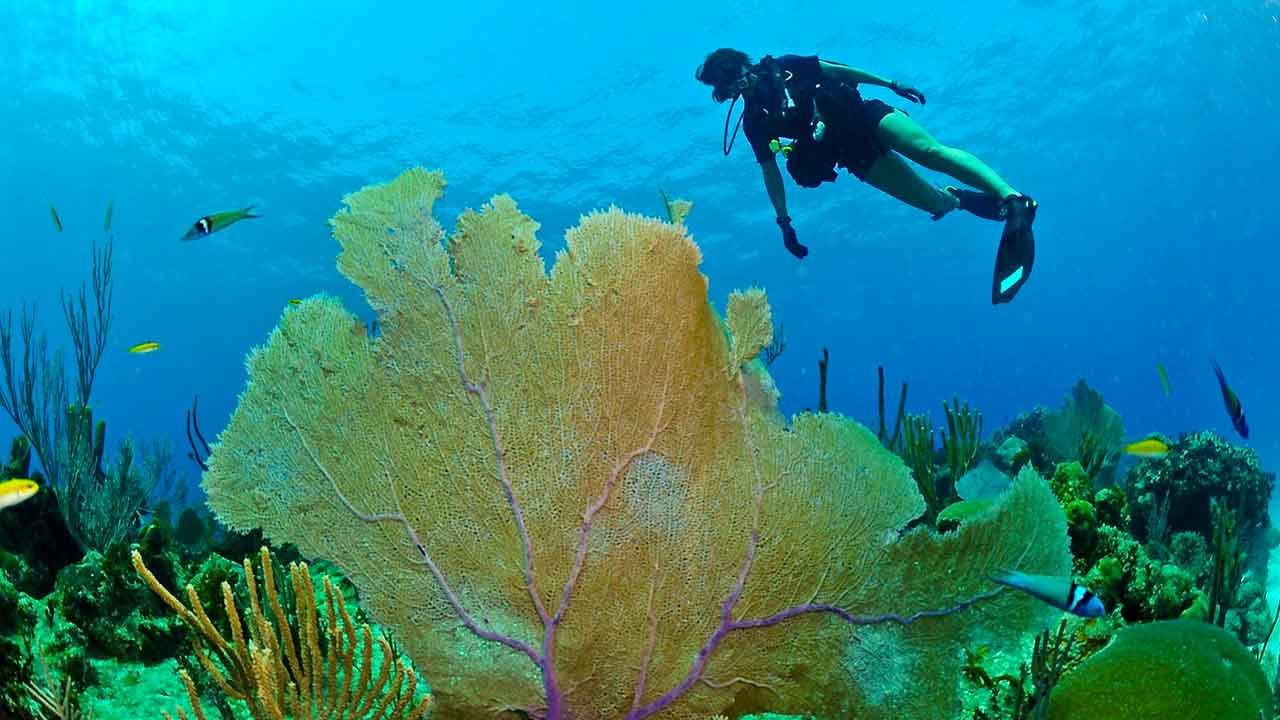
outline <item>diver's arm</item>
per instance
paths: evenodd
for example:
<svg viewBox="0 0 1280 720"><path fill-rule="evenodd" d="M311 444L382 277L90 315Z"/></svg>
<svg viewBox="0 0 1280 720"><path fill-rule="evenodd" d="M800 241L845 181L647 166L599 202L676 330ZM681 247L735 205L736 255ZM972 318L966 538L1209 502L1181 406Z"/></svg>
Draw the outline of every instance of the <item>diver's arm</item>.
<svg viewBox="0 0 1280 720"><path fill-rule="evenodd" d="M808 248L799 242L790 217L787 212L785 200L785 191L781 174L775 159L771 158L768 162L761 162L762 171L766 188L771 202L774 207L776 215L776 222L781 230L785 248L798 259L803 259L808 253Z"/></svg>
<svg viewBox="0 0 1280 720"><path fill-rule="evenodd" d="M865 84L891 88L896 84L892 81L872 73L848 66L837 62L819 59L819 63L823 76L827 78L854 84Z"/></svg>
<svg viewBox="0 0 1280 720"><path fill-rule="evenodd" d="M832 61L819 60L819 65L824 78L846 83L875 85L888 88L898 95L916 103L925 104L926 100L924 94L910 86L886 79L877 75Z"/></svg>
<svg viewBox="0 0 1280 720"><path fill-rule="evenodd" d="M773 206L777 218L783 218L788 216L786 205L785 190L781 173L775 159L768 162L762 162L761 165L764 182L769 198Z"/></svg>

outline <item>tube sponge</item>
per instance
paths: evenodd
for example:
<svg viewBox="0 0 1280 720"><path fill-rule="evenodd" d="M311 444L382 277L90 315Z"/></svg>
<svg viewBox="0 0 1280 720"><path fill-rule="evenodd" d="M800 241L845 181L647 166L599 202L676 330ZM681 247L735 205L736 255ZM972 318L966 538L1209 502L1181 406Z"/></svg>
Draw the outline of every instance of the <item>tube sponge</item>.
<svg viewBox="0 0 1280 720"><path fill-rule="evenodd" d="M505 195L462 217L448 238L430 214L445 185L441 175L417 169L351 195L333 221L341 271L363 288L383 327L376 339L334 299L310 300L284 316L269 340L248 358L249 383L203 477L210 505L225 522L336 562L357 586L375 619L391 628L434 688L438 718L493 716L494 708L582 720L648 717L694 718L767 709L859 718L936 718L956 702L962 645L980 641L996 647L1045 621L1048 610L1025 598L992 590L986 575L997 567L1065 573L1070 565L1062 511L1043 479L1025 471L989 513L944 537L906 526L925 509L908 469L865 428L837 415L801 415L790 426L750 388L772 387L755 355L768 340L768 304L761 290L731 297L726 323L710 307L698 249L682 227L613 210L589 214L570 232L549 274L540 259L536 225Z"/></svg>

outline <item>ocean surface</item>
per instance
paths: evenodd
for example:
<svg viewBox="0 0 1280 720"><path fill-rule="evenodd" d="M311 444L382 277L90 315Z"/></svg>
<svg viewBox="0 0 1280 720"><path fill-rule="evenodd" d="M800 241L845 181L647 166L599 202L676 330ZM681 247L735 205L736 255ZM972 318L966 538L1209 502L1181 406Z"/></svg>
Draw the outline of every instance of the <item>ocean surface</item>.
<svg viewBox="0 0 1280 720"><path fill-rule="evenodd" d="M785 331L786 351L773 367L788 413L817 405L817 357L830 348L830 408L875 424L876 366L885 366L891 400L900 381L909 381L908 410L941 416L940 402L955 395L982 410L988 432L1037 404L1058 405L1076 379L1085 378L1122 414L1129 436L1208 429L1232 436L1210 365L1218 360L1243 402L1264 467L1280 467L1280 327L1276 277L1280 216L1280 4L1276 0L938 3L917 0L789 6L772 3L374 3L24 2L0 1L0 244L0 309L35 303L55 345L65 343L58 293L88 277L91 242L101 238L104 209L114 202L116 320L93 400L112 437L167 437L182 452L184 412L197 393L206 436L222 429L245 382L243 357L266 338L290 298L330 292L367 315L360 293L334 270L335 245L326 223L345 194L416 165L444 169L451 185L436 215L447 228L461 211L507 192L536 220L549 258L581 214L610 205L653 216L662 213L660 190L695 202L688 221L718 306L735 287L763 286ZM942 141L973 151L1040 203L1033 277L1012 305L991 307L988 290L999 226L957 213L937 223L845 175L816 191L787 186L791 216L811 255L801 263L783 250L752 154L743 139L728 159L720 151L725 111L692 76L707 52L725 45L751 54L815 53L915 85L929 103L905 108ZM264 217L189 244L178 238L200 216L253 203ZM124 348L141 341L160 342L159 352L132 356ZM1162 394L1156 364L1167 366L1173 394ZM905 107L892 93L864 87L865 94ZM48 205L55 204L66 230L55 232Z"/></svg>

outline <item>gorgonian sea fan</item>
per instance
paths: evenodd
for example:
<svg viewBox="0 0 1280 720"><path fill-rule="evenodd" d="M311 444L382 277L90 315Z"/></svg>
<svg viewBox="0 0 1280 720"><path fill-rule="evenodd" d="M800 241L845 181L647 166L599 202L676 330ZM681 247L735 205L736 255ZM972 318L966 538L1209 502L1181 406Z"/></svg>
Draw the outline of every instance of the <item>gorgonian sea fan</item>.
<svg viewBox="0 0 1280 720"><path fill-rule="evenodd" d="M946 537L904 527L924 509L910 472L864 428L838 415L800 415L789 428L777 412L771 380L754 355L770 340L770 311L761 290L732 295L724 322L710 306L698 250L683 227L610 210L583 217L547 275L532 221L505 195L462 217L448 238L430 213L445 184L439 174L416 169L351 195L333 221L341 272L363 288L383 327L376 339L334 299L316 297L288 310L267 344L248 358L249 384L213 455L204 482L212 508L233 528L261 527L274 542L294 542L304 554L334 561L350 576L375 619L390 628L433 686L440 718L494 717L508 712L580 720L648 717L694 718L764 709L867 718L941 717L956 701L963 644L1010 642L1045 618L1045 609L1011 593L994 594L986 574L1000 566L1042 573L1066 572L1069 564L1063 515L1043 481L1028 471L993 509Z"/></svg>

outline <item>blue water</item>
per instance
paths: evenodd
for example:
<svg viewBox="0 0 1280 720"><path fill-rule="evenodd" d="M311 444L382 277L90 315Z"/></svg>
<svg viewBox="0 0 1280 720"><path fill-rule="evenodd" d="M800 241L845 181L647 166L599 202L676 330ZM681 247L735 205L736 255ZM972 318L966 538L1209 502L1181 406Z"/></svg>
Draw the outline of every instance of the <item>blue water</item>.
<svg viewBox="0 0 1280 720"><path fill-rule="evenodd" d="M115 200L116 323L95 391L95 409L114 435L166 436L183 451L183 411L198 392L207 435L222 428L244 383L243 356L267 336L289 298L329 291L368 315L358 291L336 273L327 222L344 194L415 164L444 169L451 184L437 217L449 228L460 211L505 191L542 225L541 238L552 252L581 213L610 204L653 215L661 212L659 188L696 202L687 225L701 246L714 300L721 308L729 290L760 283L786 329L787 351L773 367L789 412L815 406L819 348L831 348L830 407L875 424L875 367L885 365L892 399L899 380L910 380L909 409L936 413L942 400L957 395L984 411L988 431L1037 403L1053 405L1083 376L1123 415L1129 434L1230 429L1209 365L1217 357L1244 402L1265 467L1280 467L1280 325L1276 319L1280 172L1280 1L938 2L927 0L827 4L807 12L768 2L520 3L311 3L6 2L0 3L0 213L3 219L0 309L35 302L56 342L65 340L57 292L82 282L108 200ZM1012 306L991 307L989 289L998 226L959 213L936 223L846 176L816 191L788 186L788 205L811 256L800 263L783 251L753 158L743 141L728 159L719 152L724 111L692 77L705 53L724 44L759 54L815 53L916 85L930 101L908 111L943 142L970 149L1041 203L1035 273ZM266 216L192 244L177 240L200 215L252 203ZM123 349L144 339L162 342L161 352L135 357ZM1167 365L1174 394L1161 395L1156 362ZM67 230L54 233L47 208L55 202ZM866 88L866 95L904 105L893 95Z"/></svg>

